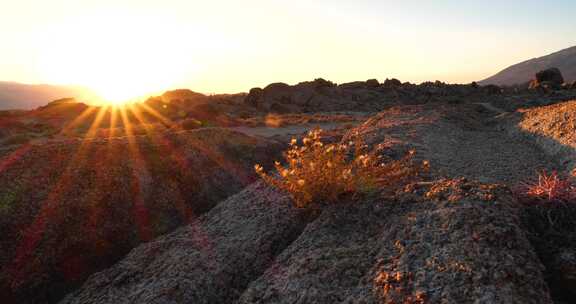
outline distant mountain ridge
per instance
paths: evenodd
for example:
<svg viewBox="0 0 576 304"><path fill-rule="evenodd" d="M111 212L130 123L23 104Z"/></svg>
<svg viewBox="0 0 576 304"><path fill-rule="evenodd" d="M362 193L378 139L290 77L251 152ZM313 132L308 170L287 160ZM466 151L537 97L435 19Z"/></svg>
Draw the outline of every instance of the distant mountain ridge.
<svg viewBox="0 0 576 304"><path fill-rule="evenodd" d="M70 97L76 98L80 100L91 97L95 94L84 88L73 86L65 86L41 84L34 85L11 82L0 81L0 110L19 109L25 109L23 110L33 109L46 104L53 100Z"/></svg>
<svg viewBox="0 0 576 304"><path fill-rule="evenodd" d="M541 57L535 58L513 65L490 77L479 82L482 85L494 84L497 85L514 85L526 83L532 79L537 72L554 67L558 68L562 73L566 82L571 82L576 81L576 46Z"/></svg>

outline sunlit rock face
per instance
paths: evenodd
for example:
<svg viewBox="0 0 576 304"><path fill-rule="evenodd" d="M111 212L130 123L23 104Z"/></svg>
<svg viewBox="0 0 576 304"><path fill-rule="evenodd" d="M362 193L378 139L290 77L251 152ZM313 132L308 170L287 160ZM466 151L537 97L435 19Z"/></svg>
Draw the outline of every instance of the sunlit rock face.
<svg viewBox="0 0 576 304"><path fill-rule="evenodd" d="M332 111L357 111L376 112L392 105L423 103L446 98L461 98L487 94L484 90L479 90L471 85L452 85L440 82L428 82L418 85L403 83L396 79L387 79L382 83L375 79L345 83L337 85L323 79L317 79L313 81L303 82L291 86L283 83L273 83L264 88L253 88L245 98L244 103L261 111L279 113L327 112Z"/></svg>
<svg viewBox="0 0 576 304"><path fill-rule="evenodd" d="M429 158L432 169L428 181L400 189L392 194L381 193L344 199L313 214L294 207L290 197L261 183L256 183L221 203L187 227L136 248L124 259L110 268L94 275L79 289L66 297L61 303L122 303L145 302L159 303L182 302L205 303L512 303L553 303L543 274L545 270L528 238L521 220L521 210L508 188L490 183L498 181L518 181L534 168L549 162L527 144L510 137L494 119L498 111L481 104L454 105L427 104L395 107L385 110L346 134L342 141L347 142L359 135L370 147L385 146L388 157L394 158L416 148L416 157ZM510 173L510 168L521 165L524 155L525 167ZM481 178L488 183L475 182Z"/></svg>
<svg viewBox="0 0 576 304"><path fill-rule="evenodd" d="M362 301L366 303L400 303L410 300L414 303L473 303L479 301L510 303L531 303L533 298L542 303L552 303L541 275L542 267L519 224L518 213L506 191L494 186L486 186L457 180L441 182L398 197L398 201L374 197L368 200L344 202L326 209L316 217L311 217L294 208L288 197L259 183L228 199L187 227L135 249L126 258L111 268L92 276L79 290L67 296L61 303L127 303L140 302L157 303L188 302L193 303L331 303Z"/></svg>
<svg viewBox="0 0 576 304"><path fill-rule="evenodd" d="M517 133L527 137L534 141L541 149L561 162L564 168L569 171L576 168L576 123L576 100L567 102L529 109L523 111L517 115L516 123L510 128L511 132Z"/></svg>
<svg viewBox="0 0 576 304"><path fill-rule="evenodd" d="M0 163L0 248L0 294L6 303L49 303L57 300L96 271L108 267L143 241L149 241L182 225L194 222L203 213L209 210L218 202L239 191L256 179L253 163L271 164L272 160L279 158L280 146L275 142L255 138L224 129L211 128L177 133L156 133L124 137L79 139L47 144L26 145L3 157Z"/></svg>

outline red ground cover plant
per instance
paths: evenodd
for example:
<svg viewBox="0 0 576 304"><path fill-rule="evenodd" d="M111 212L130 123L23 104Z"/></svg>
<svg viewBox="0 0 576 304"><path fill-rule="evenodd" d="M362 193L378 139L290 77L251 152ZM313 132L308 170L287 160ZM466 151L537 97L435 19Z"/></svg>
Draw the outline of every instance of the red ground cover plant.
<svg viewBox="0 0 576 304"><path fill-rule="evenodd" d="M570 177L565 177L560 175L555 171L548 173L545 170L538 173L537 181L528 182L521 185L517 191L517 195L522 201L529 202L568 202L576 200L576 186Z"/></svg>

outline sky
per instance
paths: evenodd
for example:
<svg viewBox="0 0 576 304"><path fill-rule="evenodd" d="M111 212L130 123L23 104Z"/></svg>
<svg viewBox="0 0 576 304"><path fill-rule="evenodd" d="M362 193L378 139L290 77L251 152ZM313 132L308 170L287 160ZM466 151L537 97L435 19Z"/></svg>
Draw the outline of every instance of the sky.
<svg viewBox="0 0 576 304"><path fill-rule="evenodd" d="M175 88L186 88L205 93L228 93L243 92L275 82L295 83L320 77L339 83L374 78L381 80L394 77L404 81L417 82L439 80L454 83L465 83L485 78L512 64L576 45L576 0L531 1L466 1L440 0L436 1L308 0L227 0L198 1L194 0L0 0L0 80L31 83L70 84L86 86L109 99L128 98Z"/></svg>

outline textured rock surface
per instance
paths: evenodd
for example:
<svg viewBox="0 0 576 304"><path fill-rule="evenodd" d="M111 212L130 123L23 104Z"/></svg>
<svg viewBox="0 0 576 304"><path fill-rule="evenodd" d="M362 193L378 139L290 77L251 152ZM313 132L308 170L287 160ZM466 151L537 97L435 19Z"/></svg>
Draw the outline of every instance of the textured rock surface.
<svg viewBox="0 0 576 304"><path fill-rule="evenodd" d="M499 116L498 108L487 104L469 104L465 105L422 105L395 107L380 113L367 121L355 130L359 133L351 132L343 140L349 140L358 135L369 144L390 147L391 156L399 156L415 148L417 157L430 161L431 167L438 176L458 177L462 176L483 182L516 184L540 169L547 168L553 169L557 166L553 160L540 150L538 146L527 141L518 134L509 134L506 129L510 123L507 115Z"/></svg>
<svg viewBox="0 0 576 304"><path fill-rule="evenodd" d="M506 192L497 188L458 181L444 181L427 188L403 194L395 201L378 197L331 207L307 225L301 214L291 208L289 200L258 184L232 197L202 217L194 224L133 250L127 258L112 268L92 276L80 290L68 296L62 303L375 303L482 303L550 303L546 285L541 276L542 267L519 225L517 214Z"/></svg>
<svg viewBox="0 0 576 304"><path fill-rule="evenodd" d="M576 206L575 201L557 204L528 206L526 215L531 238L538 253L546 268L546 276L550 283L553 295L558 303L571 303L576 295ZM512 123L509 127L509 132L523 137L539 146L550 157L556 159L561 165L559 169L560 174L574 175L576 151L576 100L547 106L528 109L516 114Z"/></svg>
<svg viewBox="0 0 576 304"><path fill-rule="evenodd" d="M428 190L426 200L416 196L394 202L377 200L364 204L333 208L309 225L302 235L277 258L277 265L249 286L240 299L240 303L550 303L545 283L541 278L542 268L518 223L516 212L504 194L495 201L485 200L496 191L483 186L472 185L459 181L439 182Z"/></svg>
<svg viewBox="0 0 576 304"><path fill-rule="evenodd" d="M460 176L492 182L514 182L522 180L537 167L550 164L550 160L531 143L510 135L498 108L481 104L471 105L420 105L392 108L383 112L348 134L343 141L359 135L370 145L388 146L391 157L401 156L409 149L416 148L418 157L430 160L435 176L448 175L450 179L415 185L393 196L375 195L345 202L325 208L317 217L307 217L292 208L287 198L258 183L223 202L188 227L134 249L126 259L109 269L91 277L81 289L69 295L62 303L303 303L552 303L543 273L544 269L527 236L519 218L520 210L505 188L453 178ZM516 153L504 153L510 148Z"/></svg>
<svg viewBox="0 0 576 304"><path fill-rule="evenodd" d="M443 99L447 97L456 98L474 95L485 96L490 92L479 90L470 85L452 85L439 82L431 83L424 83L420 85L403 84L397 79L387 79L382 85L375 79L346 83L337 85L322 79L318 79L308 82L302 82L292 86L282 83L277 83L269 85L263 89L253 88L245 98L244 103L254 107L261 111L281 113L290 113L328 111L364 111L373 112L381 110L392 105L408 103L423 103Z"/></svg>
<svg viewBox="0 0 576 304"><path fill-rule="evenodd" d="M306 225L305 217L297 210L293 208L288 198L257 183L240 193L228 199L190 225L155 241L141 246L132 251L123 261L111 268L95 275L78 291L68 297L60 303L230 303L239 296L249 283L274 264L275 255L282 251L299 235Z"/></svg>
<svg viewBox="0 0 576 304"><path fill-rule="evenodd" d="M197 216L213 207L216 203L241 190L256 179L253 163L270 163L280 155L281 144L223 129L203 129L195 131L125 138L75 140L62 143L26 146L13 151L0 162L0 271L0 295L6 303L41 303L54 302L93 273L110 266L143 241L148 241L194 220Z"/></svg>
<svg viewBox="0 0 576 304"><path fill-rule="evenodd" d="M525 136L536 143L541 149L551 156L559 160L565 170L571 170L576 168L576 101L572 101L546 106L534 108L517 113L514 122L510 127L510 132L519 134Z"/></svg>

